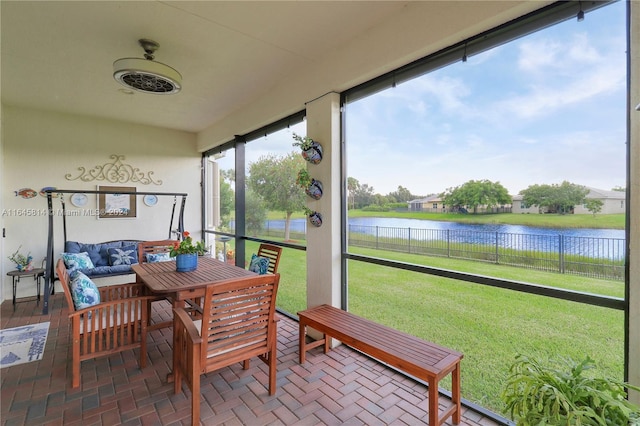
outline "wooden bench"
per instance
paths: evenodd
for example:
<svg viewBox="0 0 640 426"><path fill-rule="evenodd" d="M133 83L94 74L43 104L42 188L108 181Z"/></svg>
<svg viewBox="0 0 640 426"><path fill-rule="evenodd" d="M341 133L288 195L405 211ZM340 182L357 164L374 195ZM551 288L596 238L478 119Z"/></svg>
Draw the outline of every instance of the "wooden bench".
<svg viewBox="0 0 640 426"><path fill-rule="evenodd" d="M461 353L445 348L391 328L384 326L329 305L321 305L316 307L299 312L299 335L300 363L304 363L307 350L323 345L325 354L330 350L331 337L335 338L343 343L428 383L429 425L442 425L451 415L454 424L459 424L461 415L460 382L460 362L463 357ZM451 373L452 379L452 392L451 403L439 417L439 381ZM324 334L322 339L307 343L306 330L307 325Z"/></svg>

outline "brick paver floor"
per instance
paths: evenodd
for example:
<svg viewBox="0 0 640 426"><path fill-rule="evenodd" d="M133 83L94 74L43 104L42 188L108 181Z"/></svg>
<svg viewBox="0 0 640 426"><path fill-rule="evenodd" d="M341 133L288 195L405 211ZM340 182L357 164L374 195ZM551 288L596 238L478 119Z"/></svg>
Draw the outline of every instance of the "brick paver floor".
<svg viewBox="0 0 640 426"><path fill-rule="evenodd" d="M247 371L239 364L202 376L201 413L202 425L414 425L427 423L427 392L424 386L344 346L340 346L325 356L319 347L310 352L304 365L298 363L297 322L286 317L278 323L278 368L277 391L274 396L268 396L266 365L255 359ZM17 303L15 313L10 299L0 306L1 329L33 323L51 321L48 337L42 360L1 369L1 419L3 425L172 425L191 424L190 394L187 389L176 395L165 378L171 367L171 328L150 332L148 340L149 361L146 368L139 369L137 349L94 360L84 361L81 366L82 384L77 390L71 390L69 324L63 294L56 294L50 298L50 315L43 315L35 301ZM462 425L487 426L501 424L463 406ZM154 317L167 316L170 311L169 303L154 303ZM445 424L452 425L450 418Z"/></svg>

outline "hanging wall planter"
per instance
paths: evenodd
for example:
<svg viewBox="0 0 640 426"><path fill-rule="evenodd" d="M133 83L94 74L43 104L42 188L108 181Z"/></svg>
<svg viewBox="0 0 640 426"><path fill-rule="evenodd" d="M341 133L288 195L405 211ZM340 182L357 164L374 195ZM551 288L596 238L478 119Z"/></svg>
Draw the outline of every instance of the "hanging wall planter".
<svg viewBox="0 0 640 426"><path fill-rule="evenodd" d="M322 224L322 216L319 212L311 210L307 208L305 208L305 213L309 219L310 223L314 226L319 228Z"/></svg>
<svg viewBox="0 0 640 426"><path fill-rule="evenodd" d="M312 179L311 183L305 190L306 194L312 198L316 200L318 200L322 197L323 193L323 187L321 181L314 179Z"/></svg>
<svg viewBox="0 0 640 426"><path fill-rule="evenodd" d="M308 137L303 137L298 135L294 133L293 138L297 141L293 143L293 146L298 146L302 151L302 155L305 160L313 164L318 164L322 159L323 154L323 150L321 144Z"/></svg>
<svg viewBox="0 0 640 426"><path fill-rule="evenodd" d="M297 176L296 182L300 187L304 189L306 194L310 197L316 200L320 199L323 193L323 189L322 182L311 177L306 169L300 169Z"/></svg>

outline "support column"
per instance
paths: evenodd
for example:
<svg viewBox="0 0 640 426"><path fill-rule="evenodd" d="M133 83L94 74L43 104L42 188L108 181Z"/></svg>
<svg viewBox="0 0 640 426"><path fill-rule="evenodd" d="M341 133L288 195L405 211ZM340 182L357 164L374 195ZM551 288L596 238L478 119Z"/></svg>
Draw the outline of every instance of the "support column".
<svg viewBox="0 0 640 426"><path fill-rule="evenodd" d="M321 213L323 222L321 227L316 227L307 222L307 306L312 307L325 304L341 308L341 231L340 227L341 205L340 173L341 167L340 150L340 96L336 93L330 93L308 103L306 108L307 136L320 143L323 148L323 157L321 162L316 165L309 163L307 169L312 178L320 180L323 185L323 197L319 200L307 199L307 208Z"/></svg>
<svg viewBox="0 0 640 426"><path fill-rule="evenodd" d="M628 382L640 387L640 226L640 109L640 66L640 6L640 2L632 1L627 4L630 9L630 30L629 61L630 102L629 161L630 182L627 191L627 201L629 205L629 217L627 222L629 227L629 253L628 258L629 264L628 273L629 291L627 295L629 304L628 327L628 349L627 353L628 371ZM629 391L629 399L636 404L640 404L640 392Z"/></svg>

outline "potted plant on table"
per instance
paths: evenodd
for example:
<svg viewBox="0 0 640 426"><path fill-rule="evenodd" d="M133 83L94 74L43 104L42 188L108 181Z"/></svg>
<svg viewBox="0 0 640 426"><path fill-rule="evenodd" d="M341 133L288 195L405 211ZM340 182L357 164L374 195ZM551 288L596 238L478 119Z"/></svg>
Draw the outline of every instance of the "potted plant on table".
<svg viewBox="0 0 640 426"><path fill-rule="evenodd" d="M305 190L305 193L312 198L317 200L321 198L323 193L323 187L321 182L311 177L306 169L300 169L297 176L296 183Z"/></svg>
<svg viewBox="0 0 640 426"><path fill-rule="evenodd" d="M26 256L20 253L20 245L17 250L7 258L16 264L16 269L21 272L24 271L30 271L33 267L32 262L33 258L29 252Z"/></svg>
<svg viewBox="0 0 640 426"><path fill-rule="evenodd" d="M199 255L204 255L207 251L203 241L198 241L194 244L189 232L185 231L182 235L184 239L180 242L176 241L170 251L170 256L176 258L176 270L179 272L187 272L197 269L197 259Z"/></svg>
<svg viewBox="0 0 640 426"><path fill-rule="evenodd" d="M506 411L516 421L518 426L539 425L580 425L617 426L640 425L640 407L627 401L625 388L640 391L640 388L616 380L590 377L582 373L595 367L594 361L588 356L580 364L566 359L563 368L544 366L534 359L519 354L510 369L510 374L501 396L506 405Z"/></svg>

